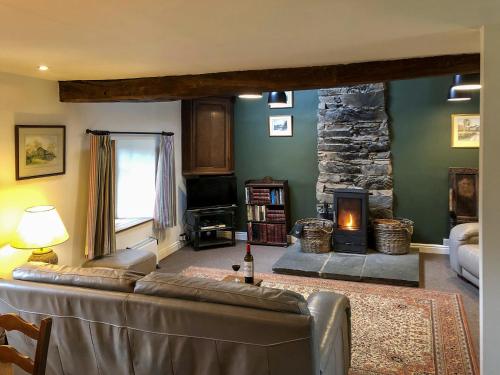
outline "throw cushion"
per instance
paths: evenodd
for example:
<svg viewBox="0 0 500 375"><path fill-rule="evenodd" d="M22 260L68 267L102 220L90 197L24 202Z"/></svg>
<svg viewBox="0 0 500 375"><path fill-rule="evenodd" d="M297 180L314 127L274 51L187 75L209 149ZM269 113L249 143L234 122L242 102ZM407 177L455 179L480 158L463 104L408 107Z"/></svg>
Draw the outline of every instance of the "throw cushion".
<svg viewBox="0 0 500 375"><path fill-rule="evenodd" d="M258 287L251 285L219 281L208 279L182 276L175 274L170 274L154 272L137 281L134 292L141 294L206 302L248 307L252 308L291 313L308 315L309 311L307 307L307 303L303 296L294 292L283 290L264 287Z"/></svg>
<svg viewBox="0 0 500 375"><path fill-rule="evenodd" d="M124 292L133 292L136 281L143 277L144 274L132 271L99 267L91 268L73 267L61 265L55 265L37 262L31 262L17 268L13 272L13 278L19 280L82 287L88 288Z"/></svg>

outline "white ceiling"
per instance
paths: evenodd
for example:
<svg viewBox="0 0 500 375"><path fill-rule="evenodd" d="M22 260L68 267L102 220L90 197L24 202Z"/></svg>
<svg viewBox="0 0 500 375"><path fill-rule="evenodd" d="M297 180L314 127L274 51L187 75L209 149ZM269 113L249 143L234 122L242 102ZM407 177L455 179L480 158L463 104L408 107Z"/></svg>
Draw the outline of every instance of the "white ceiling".
<svg viewBox="0 0 500 375"><path fill-rule="evenodd" d="M0 0L0 71L55 80L76 79L104 79L200 73L239 70L319 65L421 56L475 52L479 51L479 29L481 25L500 21L500 0L245 0L21 0ZM49 65L49 72L39 72L36 68L40 64Z"/></svg>

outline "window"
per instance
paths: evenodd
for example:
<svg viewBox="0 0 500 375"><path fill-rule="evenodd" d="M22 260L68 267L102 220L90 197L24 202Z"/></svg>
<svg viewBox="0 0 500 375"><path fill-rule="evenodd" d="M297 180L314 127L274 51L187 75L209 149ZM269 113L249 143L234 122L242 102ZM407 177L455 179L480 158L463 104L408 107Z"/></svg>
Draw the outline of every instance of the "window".
<svg viewBox="0 0 500 375"><path fill-rule="evenodd" d="M134 225L138 223L138 219L148 219L153 218L155 197L155 186L156 168L158 148L158 141L156 137L146 136L122 136L118 137L114 137L116 170L116 222L117 230L122 230L127 227L127 223Z"/></svg>

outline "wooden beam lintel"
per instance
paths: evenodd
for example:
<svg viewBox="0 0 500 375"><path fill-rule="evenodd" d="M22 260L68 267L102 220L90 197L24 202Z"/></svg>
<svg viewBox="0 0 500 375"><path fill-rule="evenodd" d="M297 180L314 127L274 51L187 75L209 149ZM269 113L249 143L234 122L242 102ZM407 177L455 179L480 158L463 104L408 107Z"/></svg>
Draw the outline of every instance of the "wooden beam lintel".
<svg viewBox="0 0 500 375"><path fill-rule="evenodd" d="M263 92L281 90L297 90L316 89L395 80L460 73L478 73L480 69L480 54L461 54L392 60L308 67L256 70L188 75L128 79L63 81L59 81L60 98L61 102L123 102L130 101L137 102L166 101L213 96L227 96L245 92Z"/></svg>

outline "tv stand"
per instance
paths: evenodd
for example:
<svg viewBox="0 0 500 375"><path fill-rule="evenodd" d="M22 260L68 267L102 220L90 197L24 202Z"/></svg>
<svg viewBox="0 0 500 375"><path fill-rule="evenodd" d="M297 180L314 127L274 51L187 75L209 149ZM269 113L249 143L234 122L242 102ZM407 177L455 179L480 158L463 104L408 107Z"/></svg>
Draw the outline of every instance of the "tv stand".
<svg viewBox="0 0 500 375"><path fill-rule="evenodd" d="M187 225L193 247L195 250L199 250L211 247L231 246L235 246L235 214L236 206L229 206L227 207L210 207L192 210L187 210Z"/></svg>

